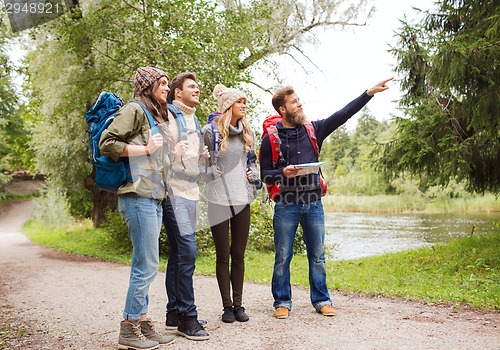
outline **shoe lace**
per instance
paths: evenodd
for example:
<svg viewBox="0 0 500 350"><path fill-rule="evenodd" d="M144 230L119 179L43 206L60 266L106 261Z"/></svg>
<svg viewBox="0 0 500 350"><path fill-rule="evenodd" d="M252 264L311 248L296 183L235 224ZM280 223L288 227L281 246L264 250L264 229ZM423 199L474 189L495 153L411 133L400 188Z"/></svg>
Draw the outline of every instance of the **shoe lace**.
<svg viewBox="0 0 500 350"><path fill-rule="evenodd" d="M132 330L135 336L136 336L141 340L146 340L146 337L142 334L141 330L141 326L140 324L134 325L136 324L132 324Z"/></svg>
<svg viewBox="0 0 500 350"><path fill-rule="evenodd" d="M156 331L154 323L150 320L148 320L150 319L146 320L146 322L150 328L150 329L152 333L156 333Z"/></svg>

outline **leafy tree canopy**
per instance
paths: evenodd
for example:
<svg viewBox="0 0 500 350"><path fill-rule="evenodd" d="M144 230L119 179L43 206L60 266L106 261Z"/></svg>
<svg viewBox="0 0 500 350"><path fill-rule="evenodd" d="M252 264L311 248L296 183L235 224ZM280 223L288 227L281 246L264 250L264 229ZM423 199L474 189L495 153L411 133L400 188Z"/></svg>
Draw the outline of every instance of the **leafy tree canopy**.
<svg viewBox="0 0 500 350"><path fill-rule="evenodd" d="M499 59L500 55L500 4L493 0L441 0L435 3L436 9L424 13L424 20L416 24L403 22L398 34L399 44L391 49L398 61L397 70L402 76L401 87L406 93L400 103L407 117L397 119L398 131L394 140L379 146L378 150L382 155L380 166L388 175L393 177L405 172L415 175L424 175L438 183L445 184L452 179L467 182L469 189L479 191L489 190L498 193L500 189L500 105L499 101L500 81Z"/></svg>
<svg viewBox="0 0 500 350"><path fill-rule="evenodd" d="M232 87L247 83L260 84L252 80L251 70L272 60L273 56L282 54L301 55L301 44L314 37L310 34L317 28L350 25L362 25L368 16L367 0L341 1L317 0L313 1L275 0L222 1L204 0L137 0L119 1L105 0L100 1L80 1L72 12L39 28L34 33L35 48L28 57L30 77L30 103L39 120L32 132L39 136L33 140L40 168L46 172L52 185L56 186L69 197L73 212L88 215L87 206L80 207L85 201L84 183L88 172L88 146L80 141L85 138L84 114L102 90L117 92L125 101L132 98L134 72L137 67L149 65L162 68L172 77L183 71L193 71L198 75L201 92L201 104L196 113L203 121L217 104L210 92L218 82Z"/></svg>
<svg viewBox="0 0 500 350"><path fill-rule="evenodd" d="M9 172L19 168L30 168L32 155L27 149L26 145L29 140L29 134L25 127L25 121L22 116L22 105L19 101L19 97L20 93L14 83L14 74L17 70L9 56L9 50L12 45L13 36L10 30L7 18L4 12L4 8L0 5L0 141L0 170ZM9 178L0 174L0 184Z"/></svg>

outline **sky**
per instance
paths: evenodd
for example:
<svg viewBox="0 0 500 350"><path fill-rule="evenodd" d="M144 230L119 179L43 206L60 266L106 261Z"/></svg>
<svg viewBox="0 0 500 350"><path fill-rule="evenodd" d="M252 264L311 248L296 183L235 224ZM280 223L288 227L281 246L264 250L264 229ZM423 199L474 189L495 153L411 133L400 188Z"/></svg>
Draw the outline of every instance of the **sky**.
<svg viewBox="0 0 500 350"><path fill-rule="evenodd" d="M309 46L303 49L318 68L310 64L306 65L308 72L298 65L292 63L291 59L283 59L281 70L285 85L292 85L301 100L305 112L308 119L312 120L325 118L340 109L367 89L384 79L392 77L399 78L393 70L396 64L396 59L388 52L389 44L394 45L397 39L394 34L401 26L399 20L405 17L409 20L418 17L412 7L416 7L425 10L434 8L434 0L395 0L381 1L375 1L376 11L369 20L367 25L363 27L353 27L342 30L336 29L321 32L316 35L320 43L316 46ZM367 105L372 116L381 121L390 119L392 114L401 115L397 108L397 102L402 94L399 89L397 81L388 82L389 90L376 95ZM263 108L269 113L273 112L270 94L262 95ZM359 113L346 123L346 127L350 130L355 129Z"/></svg>

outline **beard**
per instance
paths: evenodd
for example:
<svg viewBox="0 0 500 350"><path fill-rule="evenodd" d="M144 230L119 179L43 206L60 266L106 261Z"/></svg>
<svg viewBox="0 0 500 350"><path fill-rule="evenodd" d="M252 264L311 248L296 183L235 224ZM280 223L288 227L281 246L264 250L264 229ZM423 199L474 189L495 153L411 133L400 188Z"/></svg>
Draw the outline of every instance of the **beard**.
<svg viewBox="0 0 500 350"><path fill-rule="evenodd" d="M298 108L291 112L290 113L287 109L285 117L288 123L289 123L295 126L303 124L305 117L304 113L302 109Z"/></svg>

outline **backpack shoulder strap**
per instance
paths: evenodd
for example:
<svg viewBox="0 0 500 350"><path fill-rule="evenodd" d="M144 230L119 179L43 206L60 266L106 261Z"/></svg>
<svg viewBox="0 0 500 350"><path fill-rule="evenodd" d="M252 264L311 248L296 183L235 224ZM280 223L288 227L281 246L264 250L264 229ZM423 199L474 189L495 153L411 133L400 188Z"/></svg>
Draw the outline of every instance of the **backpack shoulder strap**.
<svg viewBox="0 0 500 350"><path fill-rule="evenodd" d="M181 110L177 107L172 104L168 103L168 109L170 110L178 124L179 128L179 132L184 132L186 128L186 121L184 116ZM196 117L195 116L195 120L199 123Z"/></svg>
<svg viewBox="0 0 500 350"><path fill-rule="evenodd" d="M281 149L281 142L276 125L272 125L267 128L267 134L269 135L270 147L271 145L272 160L273 168L276 168L278 164L279 159L283 158L282 152Z"/></svg>
<svg viewBox="0 0 500 350"><path fill-rule="evenodd" d="M313 146L316 156L320 155L319 154L319 149L317 140L316 136L316 132L314 127L312 123L311 122L306 120L303 125L306 129L307 134Z"/></svg>
<svg viewBox="0 0 500 350"><path fill-rule="evenodd" d="M201 125L199 121L199 120L195 114L194 117L194 118L197 130L200 132L201 132L202 128L201 129Z"/></svg>
<svg viewBox="0 0 500 350"><path fill-rule="evenodd" d="M152 134L156 134L159 132L156 121L155 120L152 115L143 103L137 100L133 100L130 102L134 102L141 106L141 107L145 113L149 122Z"/></svg>

